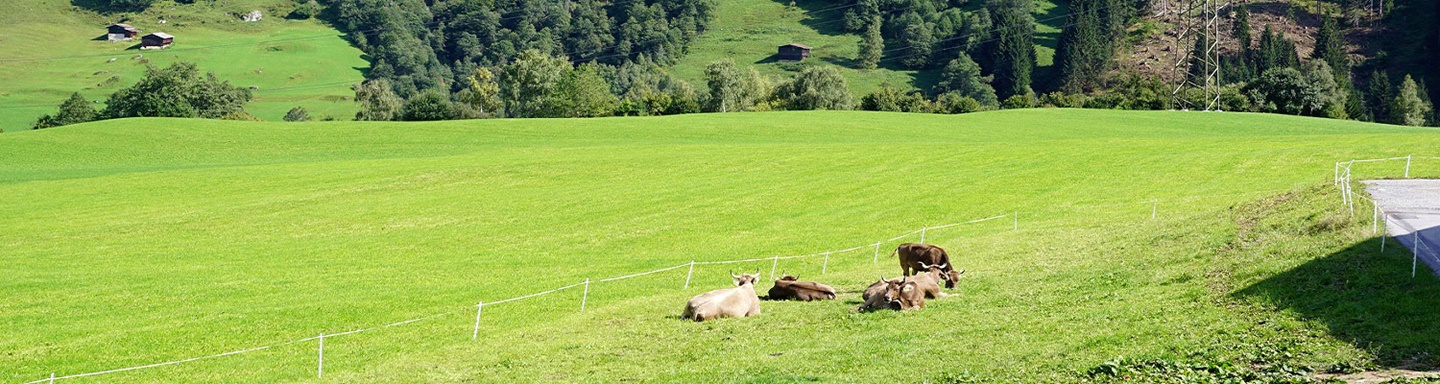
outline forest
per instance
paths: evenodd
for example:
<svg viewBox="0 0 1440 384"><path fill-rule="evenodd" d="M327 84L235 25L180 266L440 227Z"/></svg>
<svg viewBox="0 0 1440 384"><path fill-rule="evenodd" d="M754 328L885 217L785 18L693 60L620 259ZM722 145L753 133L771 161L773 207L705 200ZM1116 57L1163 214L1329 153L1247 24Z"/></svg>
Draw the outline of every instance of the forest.
<svg viewBox="0 0 1440 384"><path fill-rule="evenodd" d="M1160 5L1150 0L1069 0L1052 67L1040 74L1037 67L1035 2L1028 0L846 0L836 4L843 32L859 36L856 68L895 67L936 73L936 81L915 91L887 84L865 95L852 95L845 77L826 65L808 65L787 76L767 76L727 59L706 66L704 84L691 84L668 73L715 17L717 0L568 0L559 2L518 0L309 0L297 4L297 13L325 20L345 32L372 62L364 83L355 85L356 120L438 120L484 118L581 117L807 109L854 109L939 113L962 113L1004 108L1201 109L1264 112L1428 126L1438 125L1428 81L1440 76L1440 2L1428 0L1389 0L1376 4L1359 0L1233 4L1220 12L1220 40L1194 39L1192 60L1176 78L1139 71L1125 59L1156 33ZM67 100L67 108L41 119L38 128L113 116L105 113L67 114L85 100ZM116 7L143 7L146 1L114 0ZM1216 49L1217 63L1205 64L1206 49ZM1307 19L1318 27L1296 26ZM111 111L138 109L111 105Z"/></svg>

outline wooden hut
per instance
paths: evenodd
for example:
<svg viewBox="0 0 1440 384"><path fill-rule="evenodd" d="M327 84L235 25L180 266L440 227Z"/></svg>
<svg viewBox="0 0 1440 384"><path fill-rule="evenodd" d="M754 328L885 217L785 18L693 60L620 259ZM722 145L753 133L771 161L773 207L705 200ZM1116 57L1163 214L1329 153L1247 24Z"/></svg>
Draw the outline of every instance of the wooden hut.
<svg viewBox="0 0 1440 384"><path fill-rule="evenodd" d="M134 39L138 34L139 30L131 25L118 23L109 26L107 34L108 40L113 41L126 41Z"/></svg>
<svg viewBox="0 0 1440 384"><path fill-rule="evenodd" d="M166 33L157 32L155 33L147 34L141 38L141 49L163 49L168 47L173 44L174 37Z"/></svg>
<svg viewBox="0 0 1440 384"><path fill-rule="evenodd" d="M778 47L777 58L781 61L802 61L810 56L812 48L804 45L791 43L793 44L782 45Z"/></svg>

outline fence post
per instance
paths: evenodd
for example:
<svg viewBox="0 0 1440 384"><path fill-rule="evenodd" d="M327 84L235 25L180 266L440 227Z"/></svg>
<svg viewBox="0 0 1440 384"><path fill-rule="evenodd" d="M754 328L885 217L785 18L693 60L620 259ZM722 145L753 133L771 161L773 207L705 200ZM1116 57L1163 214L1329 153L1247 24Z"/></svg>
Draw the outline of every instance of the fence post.
<svg viewBox="0 0 1440 384"><path fill-rule="evenodd" d="M1420 231L1416 230L1414 234L1414 242L1415 246L1412 252L1413 257L1412 260L1412 279L1416 278L1416 273L1418 262L1419 243L1420 239L1419 235Z"/></svg>
<svg viewBox="0 0 1440 384"><path fill-rule="evenodd" d="M771 279L775 279L775 271L778 264L779 255L775 255L773 259L772 264L772 270L770 271L770 275Z"/></svg>
<svg viewBox="0 0 1440 384"><path fill-rule="evenodd" d="M695 267L695 261L692 260L690 264L689 268L685 282L684 289L688 289L693 275L694 265Z"/></svg>
<svg viewBox="0 0 1440 384"><path fill-rule="evenodd" d="M584 291L582 295L582 300L580 310L582 313L585 309L588 299L588 293L590 286L590 280L591 279L587 278L584 283Z"/></svg>
<svg viewBox="0 0 1440 384"><path fill-rule="evenodd" d="M1405 178L1409 178L1410 176L1411 160L1412 162L1413 155L1408 155L1405 170Z"/></svg>
<svg viewBox="0 0 1440 384"><path fill-rule="evenodd" d="M928 226L924 227L922 227L920 241L920 243L924 244L925 243L926 233L928 229Z"/></svg>
<svg viewBox="0 0 1440 384"><path fill-rule="evenodd" d="M1014 230L1018 231L1018 212L1017 210L1014 214Z"/></svg>
<svg viewBox="0 0 1440 384"><path fill-rule="evenodd" d="M317 377L323 377L323 371L324 349L324 338L325 336L323 332L320 332L318 339L318 350L317 373Z"/></svg>
<svg viewBox="0 0 1440 384"><path fill-rule="evenodd" d="M1339 162L1335 162L1334 173L1334 185L1339 185Z"/></svg>
<svg viewBox="0 0 1440 384"><path fill-rule="evenodd" d="M49 384L54 384L56 375L53 371L49 379Z"/></svg>
<svg viewBox="0 0 1440 384"><path fill-rule="evenodd" d="M1381 235L1380 253L1383 257L1384 254L1385 246L1388 235L1388 213L1382 213L1382 219L1385 223L1387 228L1386 229L1387 231Z"/></svg>
<svg viewBox="0 0 1440 384"><path fill-rule="evenodd" d="M1158 207L1158 200L1154 200L1156 201L1152 201L1152 216L1151 218L1152 220L1156 219L1157 215Z"/></svg>
<svg viewBox="0 0 1440 384"><path fill-rule="evenodd" d="M823 263L822 264L822 270L821 275L824 275L828 269L828 260L830 256L831 252L827 251L825 254Z"/></svg>
<svg viewBox="0 0 1440 384"><path fill-rule="evenodd" d="M481 314L483 310L483 300L477 304L477 312L476 319L472 336L472 340L478 340L478 331L480 323L481 318Z"/></svg>
<svg viewBox="0 0 1440 384"><path fill-rule="evenodd" d="M1373 209L1372 218L1372 236L1378 234L1378 230L1380 210L1377 203L1372 205Z"/></svg>
<svg viewBox="0 0 1440 384"><path fill-rule="evenodd" d="M878 264L878 255L882 242L875 243L874 257L872 261L872 264Z"/></svg>

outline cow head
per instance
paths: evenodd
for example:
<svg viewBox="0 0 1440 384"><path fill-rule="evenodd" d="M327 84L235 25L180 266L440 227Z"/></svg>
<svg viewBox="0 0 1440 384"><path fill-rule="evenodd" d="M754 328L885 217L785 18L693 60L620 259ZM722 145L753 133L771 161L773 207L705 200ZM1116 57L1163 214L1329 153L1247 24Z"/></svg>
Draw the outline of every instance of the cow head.
<svg viewBox="0 0 1440 384"><path fill-rule="evenodd" d="M733 271L730 272L731 277L734 279L737 286L744 286L748 284L751 285L758 281L759 275L759 269L753 274L747 274L737 275L733 273Z"/></svg>

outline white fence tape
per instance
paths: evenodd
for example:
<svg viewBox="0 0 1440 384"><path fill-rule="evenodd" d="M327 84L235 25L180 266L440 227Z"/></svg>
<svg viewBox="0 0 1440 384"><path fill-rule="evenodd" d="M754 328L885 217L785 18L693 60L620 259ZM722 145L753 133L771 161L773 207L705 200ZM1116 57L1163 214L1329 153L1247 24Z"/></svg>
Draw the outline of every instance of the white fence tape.
<svg viewBox="0 0 1440 384"><path fill-rule="evenodd" d="M688 288L695 265L717 265L771 261L773 266L777 261L822 256L827 257L826 266L828 266L828 257L837 253L851 252L874 247L873 261L878 262L881 245L931 230L944 229L962 225L979 223L1011 217L1015 218L1015 228L1018 229L1019 211L1011 214L995 216L962 222L925 227L882 241L839 250L819 252L805 255L777 256L736 260L704 261L695 261L675 266L643 272L597 280L589 280L545 291L489 302L480 302L474 306L476 310L476 319L472 339L478 338L479 328L484 307L524 300L554 293L581 286L586 286L588 299L588 285L592 282L609 282L627 279L689 267L685 287ZM468 309L440 313L394 322L379 326L332 334L321 333L317 336L309 337L273 344L215 354L136 366L61 376L52 375L44 379L23 383L30 384L52 383L57 380L73 379L174 365L254 352L292 345L305 342L355 334L383 328L389 328L462 313ZM1126 203L1118 205L1151 204L1156 200L1147 200L1139 203ZM317 368L317 374L323 374L323 357ZM1198 198L1231 196L1241 194L1196 197ZM1275 192L1273 191L1249 192L1248 194ZM323 356L323 346L319 353Z"/></svg>

